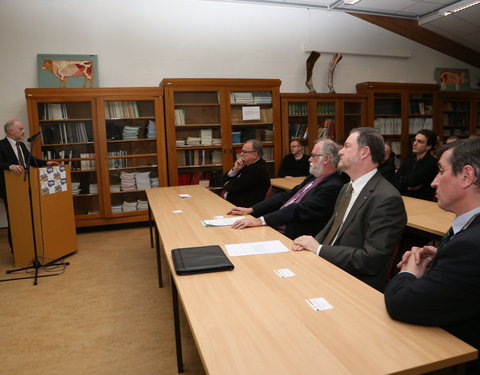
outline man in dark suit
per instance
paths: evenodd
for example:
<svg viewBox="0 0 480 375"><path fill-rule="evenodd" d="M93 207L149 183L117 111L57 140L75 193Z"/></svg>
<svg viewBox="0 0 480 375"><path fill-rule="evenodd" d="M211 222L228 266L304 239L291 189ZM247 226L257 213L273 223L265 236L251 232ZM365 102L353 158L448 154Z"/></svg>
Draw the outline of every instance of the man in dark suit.
<svg viewBox="0 0 480 375"><path fill-rule="evenodd" d="M431 184L436 190L436 196L440 209L453 212L456 216L449 231L442 240L438 248L432 246L414 247L405 253L399 265L401 272L390 281L385 291L385 301L387 310L392 318L409 323L430 326L440 326L462 340L480 350L480 192L480 139L464 139L443 146L440 151L439 172ZM467 374L480 374L480 364L478 360L467 363Z"/></svg>
<svg viewBox="0 0 480 375"><path fill-rule="evenodd" d="M235 229L268 225L276 229L293 239L303 234L313 235L323 228L333 213L334 204L339 192L343 185L343 181L337 173L338 157L339 146L333 141L329 139L321 139L315 144L310 159L310 175L300 184L288 191L276 194L265 200L250 207L235 207L227 214L238 215L252 215L256 218L245 218L237 221L231 226Z"/></svg>
<svg viewBox="0 0 480 375"><path fill-rule="evenodd" d="M58 162L48 162L43 160L37 159L32 156L23 142L21 142L25 134L24 124L17 120L9 120L4 126L6 137L0 141L0 195L4 202L7 214L7 221L9 221L7 196L4 175L4 171L9 170L18 175L22 174L27 165L34 167L40 167L48 165L58 165ZM8 230L8 237L10 246L13 251L10 228Z"/></svg>
<svg viewBox="0 0 480 375"><path fill-rule="evenodd" d="M294 240L293 250L308 250L317 254L378 290L382 291L385 285L387 272L395 246L399 242L406 223L406 213L402 198L394 186L383 178L376 168L384 159L385 152L383 138L375 128L353 128L339 153L340 157L339 168L350 176L351 182L342 189L336 202L334 214L321 232L314 238L310 236L301 236Z"/></svg>
<svg viewBox="0 0 480 375"><path fill-rule="evenodd" d="M263 148L261 142L255 139L245 141L241 151L241 157L235 161L234 165L231 170L224 174L223 179L224 184L223 189L223 197L228 201L238 206L249 207L260 201L264 200L267 193L271 185L270 180L265 161L262 157L263 153Z"/></svg>

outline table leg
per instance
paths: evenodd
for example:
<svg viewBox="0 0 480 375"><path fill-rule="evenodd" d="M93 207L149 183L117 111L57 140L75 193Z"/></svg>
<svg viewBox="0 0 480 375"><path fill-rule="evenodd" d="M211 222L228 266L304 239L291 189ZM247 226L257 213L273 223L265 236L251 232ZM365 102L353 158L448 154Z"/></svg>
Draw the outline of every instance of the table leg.
<svg viewBox="0 0 480 375"><path fill-rule="evenodd" d="M183 360L181 340L180 323L179 315L179 311L178 294L174 279L172 276L171 281L172 291L173 313L174 317L174 321L175 341L176 345L177 365L178 373L183 373L184 369L183 368Z"/></svg>
<svg viewBox="0 0 480 375"><path fill-rule="evenodd" d="M159 287L162 288L163 286L163 277L162 273L161 256L160 242L158 229L156 225L155 226L155 236L157 264Z"/></svg>
<svg viewBox="0 0 480 375"><path fill-rule="evenodd" d="M152 213L150 205L148 203L148 217L149 227L150 243L152 249L154 247L153 240L153 226Z"/></svg>

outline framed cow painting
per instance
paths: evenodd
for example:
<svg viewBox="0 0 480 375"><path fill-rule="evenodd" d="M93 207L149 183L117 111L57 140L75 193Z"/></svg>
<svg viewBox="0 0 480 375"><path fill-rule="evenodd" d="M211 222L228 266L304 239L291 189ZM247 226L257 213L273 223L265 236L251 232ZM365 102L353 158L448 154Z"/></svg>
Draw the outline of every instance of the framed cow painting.
<svg viewBox="0 0 480 375"><path fill-rule="evenodd" d="M98 70L98 59L97 55L61 54L37 54L37 64L38 88L88 88L99 87Z"/></svg>
<svg viewBox="0 0 480 375"><path fill-rule="evenodd" d="M435 68L435 79L437 83L441 85L441 90L452 91L470 91L470 86L469 69L443 68Z"/></svg>

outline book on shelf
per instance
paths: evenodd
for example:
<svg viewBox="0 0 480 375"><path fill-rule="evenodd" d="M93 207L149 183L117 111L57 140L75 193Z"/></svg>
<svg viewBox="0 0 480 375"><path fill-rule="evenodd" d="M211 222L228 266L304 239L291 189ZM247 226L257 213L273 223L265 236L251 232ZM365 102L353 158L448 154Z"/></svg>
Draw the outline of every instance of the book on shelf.
<svg viewBox="0 0 480 375"><path fill-rule="evenodd" d="M136 101L106 101L105 104L105 116L107 119L130 118L139 118L139 113Z"/></svg>
<svg viewBox="0 0 480 375"><path fill-rule="evenodd" d="M41 128L42 144L55 144L80 143L93 142L93 129L90 123L80 122L75 121L73 122L61 122L54 124L42 124Z"/></svg>
<svg viewBox="0 0 480 375"><path fill-rule="evenodd" d="M185 110L183 109L175 109L174 111L175 125L184 125L186 124L185 119Z"/></svg>
<svg viewBox="0 0 480 375"><path fill-rule="evenodd" d="M308 103L304 102L291 102L289 103L288 104L288 114L291 115L296 115L307 116L308 114Z"/></svg>

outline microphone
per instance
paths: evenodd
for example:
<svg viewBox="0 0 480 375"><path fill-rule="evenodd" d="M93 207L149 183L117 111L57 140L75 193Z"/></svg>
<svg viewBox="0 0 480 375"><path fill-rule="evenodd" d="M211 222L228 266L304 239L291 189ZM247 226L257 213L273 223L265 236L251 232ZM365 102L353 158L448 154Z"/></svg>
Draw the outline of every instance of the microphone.
<svg viewBox="0 0 480 375"><path fill-rule="evenodd" d="M31 142L30 143L36 139L41 133L42 132L37 132L37 133L31 136L27 139L27 142Z"/></svg>

